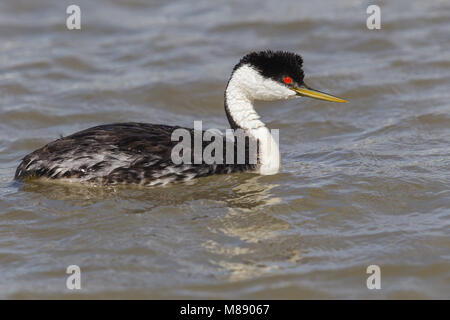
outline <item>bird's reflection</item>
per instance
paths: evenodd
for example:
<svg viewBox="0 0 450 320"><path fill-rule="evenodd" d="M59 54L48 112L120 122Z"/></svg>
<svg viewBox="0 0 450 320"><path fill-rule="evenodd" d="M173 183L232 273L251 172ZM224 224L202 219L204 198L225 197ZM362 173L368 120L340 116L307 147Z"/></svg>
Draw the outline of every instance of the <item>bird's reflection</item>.
<svg viewBox="0 0 450 320"><path fill-rule="evenodd" d="M197 200L210 200L227 203L227 206L251 209L262 207L272 202L277 202L277 198L271 198L270 191L276 185L264 183L259 183L260 175L248 174L235 174L195 179L189 182L169 184L165 186L150 187L130 185L98 186L54 180L35 180L25 183L16 182L21 189L26 192L36 193L53 200L64 200L78 202L96 202L104 200L130 201L134 200L149 203L149 208L159 206L180 205L188 201Z"/></svg>
<svg viewBox="0 0 450 320"><path fill-rule="evenodd" d="M202 178L188 183L175 184L162 187L135 187L131 186L99 187L62 183L34 182L21 185L23 191L36 193L52 200L58 200L80 206L89 206L101 201L113 203L116 211L128 214L138 213L143 214L151 214L160 207L175 208L188 204L189 210L201 212L202 216L182 221L187 224L185 230L197 230L198 226L202 231L197 236L210 262L217 267L217 277L230 281L249 279L273 272L290 265L295 264L301 259L301 237L297 231L292 232L293 226L279 213L288 209L289 204L284 203L277 190L281 176L266 176L244 173ZM218 204L210 206L211 201Z"/></svg>
<svg viewBox="0 0 450 320"><path fill-rule="evenodd" d="M271 210L282 202L281 198L273 195L271 191L279 185L270 181L272 177L254 176L234 187L232 191L235 196L228 199L228 211L226 215L217 219L214 223L209 225L209 230L214 234L220 235L229 241L218 241L210 239L203 242L203 246L217 258L213 262L225 271L225 278L230 281L235 281L253 278L276 270L286 263L295 263L301 259L300 241L282 233L287 232L291 229L291 225L281 218L276 217L276 210Z"/></svg>

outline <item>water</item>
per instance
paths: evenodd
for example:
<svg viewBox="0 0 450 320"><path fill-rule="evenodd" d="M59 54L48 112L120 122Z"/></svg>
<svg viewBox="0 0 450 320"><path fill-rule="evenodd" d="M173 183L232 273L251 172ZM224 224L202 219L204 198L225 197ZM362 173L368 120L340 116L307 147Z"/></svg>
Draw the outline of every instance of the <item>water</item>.
<svg viewBox="0 0 450 320"><path fill-rule="evenodd" d="M450 5L448 1L381 1L382 30L369 31L366 27L368 1L246 1L204 1L169 3L164 1L122 0L76 1L82 12L82 31L67 31L65 24L67 3L42 0L7 0L0 3L0 295L5 298L349 298L450 298L449 224L450 212ZM223 105L223 91L232 68L245 52L269 48L294 51L303 54L307 84L350 100L349 104L335 104L307 99L258 104L257 108L270 128L279 128L283 170L275 177L250 174L210 177L189 183L156 188L98 188L39 183L15 184L12 176L22 156L52 140L98 124L125 121L140 121L191 126L194 120L203 120L203 128L227 128ZM74 293L66 289L66 267L76 263L82 270L82 289ZM366 289L366 267L373 264L381 266L381 290Z"/></svg>

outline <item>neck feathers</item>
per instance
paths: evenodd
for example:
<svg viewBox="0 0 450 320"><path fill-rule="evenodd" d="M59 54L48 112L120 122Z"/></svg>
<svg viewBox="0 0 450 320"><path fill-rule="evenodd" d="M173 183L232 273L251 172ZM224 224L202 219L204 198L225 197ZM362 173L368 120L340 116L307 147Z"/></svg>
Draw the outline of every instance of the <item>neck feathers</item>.
<svg viewBox="0 0 450 320"><path fill-rule="evenodd" d="M255 77L254 73L257 73L251 67L243 66L234 72L227 86L225 93L225 108L230 124L234 129L239 128L246 130L255 129L266 125L258 119L260 119L253 106L253 97L248 87L249 84L255 81Z"/></svg>
<svg viewBox="0 0 450 320"><path fill-rule="evenodd" d="M233 74L228 84L225 94L225 109L230 125L233 129L243 129L258 142L258 148L259 170L260 174L274 174L278 172L280 168L280 156L278 144L255 110L253 104L253 93L249 88L261 79L257 79L260 77L254 69L248 66L243 66L236 70Z"/></svg>

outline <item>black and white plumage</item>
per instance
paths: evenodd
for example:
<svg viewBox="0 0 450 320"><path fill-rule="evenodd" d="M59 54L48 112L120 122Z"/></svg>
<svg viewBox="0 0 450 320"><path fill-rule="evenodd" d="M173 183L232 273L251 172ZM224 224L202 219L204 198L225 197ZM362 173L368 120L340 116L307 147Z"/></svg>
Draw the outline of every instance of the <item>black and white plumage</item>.
<svg viewBox="0 0 450 320"><path fill-rule="evenodd" d="M25 180L33 178L66 179L70 181L85 182L100 184L129 184L156 185L176 181L185 181L193 178L217 174L247 171L253 171L262 174L273 174L278 172L280 167L280 156L278 146L268 129L260 119L253 106L254 100L280 100L304 95L335 102L341 99L312 90L303 84L302 58L297 53L264 51L251 53L243 57L233 70L225 92L225 111L232 128L245 130L249 136L257 141L257 164L250 164L248 150L244 164L176 164L171 161L171 150L179 142L171 141L172 132L179 127L139 123L121 123L96 126L56 140L25 156L16 171L15 178L19 180ZM188 129L192 137L194 129ZM313 96L309 91L322 97ZM188 149L184 152L194 152ZM208 144L204 142L203 148Z"/></svg>
<svg viewBox="0 0 450 320"><path fill-rule="evenodd" d="M172 132L180 127L139 123L118 123L97 126L76 133L49 143L45 146L27 155L17 169L15 177L19 179L34 178L67 179L73 181L88 182L98 184L122 184L129 183L145 185L152 185L165 184L169 182L188 180L193 178L215 174L254 170L256 166L248 163L239 165L229 164L174 164L171 159L171 150L179 142L171 141ZM193 129L188 129L191 133L193 137ZM204 141L203 148L208 144ZM193 152L191 148L186 152Z"/></svg>

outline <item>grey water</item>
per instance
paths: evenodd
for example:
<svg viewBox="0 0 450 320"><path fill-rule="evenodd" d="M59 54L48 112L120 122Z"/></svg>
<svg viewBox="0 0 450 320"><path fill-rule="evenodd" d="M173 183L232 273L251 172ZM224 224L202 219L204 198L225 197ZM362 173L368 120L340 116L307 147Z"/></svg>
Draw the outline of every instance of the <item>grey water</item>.
<svg viewBox="0 0 450 320"><path fill-rule="evenodd" d="M381 9L381 30L369 30L366 25L368 1L187 1L101 0L96 1L4 0L0 3L0 297L9 299L62 298L236 298L295 299L362 298L373 299L450 298L450 3L446 1L376 1ZM256 104L267 127L280 129L280 145L283 169L278 175L236 174L210 177L163 187L96 187L42 182L14 183L14 171L23 156L55 139L98 124L131 121L193 126L193 121L202 120L204 128L228 128L223 106L223 92L232 68L246 52L266 49L294 51L303 56L307 84L351 101L347 105L304 99ZM66 7L74 2L81 7L81 30L66 29ZM66 289L66 267L77 264L81 269L81 290ZM379 265L381 272L381 289L368 290L366 283L368 265Z"/></svg>

